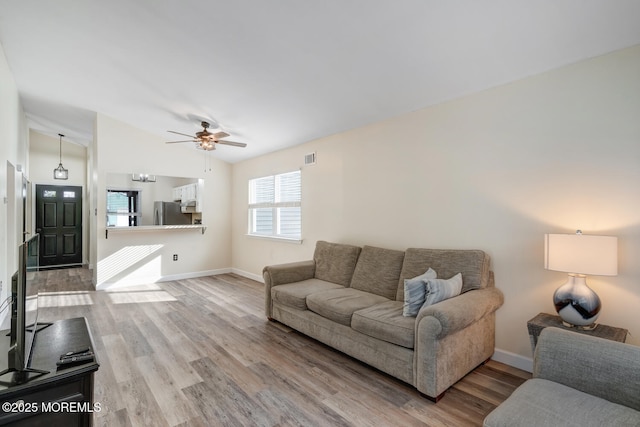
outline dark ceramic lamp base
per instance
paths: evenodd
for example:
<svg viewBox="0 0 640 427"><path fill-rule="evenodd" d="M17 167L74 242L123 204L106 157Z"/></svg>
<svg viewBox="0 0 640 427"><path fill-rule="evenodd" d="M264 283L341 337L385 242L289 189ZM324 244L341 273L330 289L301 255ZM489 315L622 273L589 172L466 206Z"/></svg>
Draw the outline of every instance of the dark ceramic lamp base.
<svg viewBox="0 0 640 427"><path fill-rule="evenodd" d="M569 278L567 282L556 290L553 297L555 307L558 314L562 319L566 326L574 326L589 330L595 328L595 322L601 309L601 302L597 294L586 285L586 275L569 274Z"/></svg>

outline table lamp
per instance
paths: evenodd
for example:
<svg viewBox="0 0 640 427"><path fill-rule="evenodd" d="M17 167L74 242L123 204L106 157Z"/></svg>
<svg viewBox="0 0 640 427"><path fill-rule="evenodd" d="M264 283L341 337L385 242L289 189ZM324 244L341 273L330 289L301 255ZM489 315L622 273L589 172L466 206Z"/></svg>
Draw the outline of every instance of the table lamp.
<svg viewBox="0 0 640 427"><path fill-rule="evenodd" d="M595 328L595 322L601 309L600 297L586 285L586 274L595 275L613 276L617 275L617 237L593 235L585 235L578 229L576 234L545 234L545 269L569 273L568 281L557 289L554 294L553 299L556 310L566 326L576 326L587 330Z"/></svg>

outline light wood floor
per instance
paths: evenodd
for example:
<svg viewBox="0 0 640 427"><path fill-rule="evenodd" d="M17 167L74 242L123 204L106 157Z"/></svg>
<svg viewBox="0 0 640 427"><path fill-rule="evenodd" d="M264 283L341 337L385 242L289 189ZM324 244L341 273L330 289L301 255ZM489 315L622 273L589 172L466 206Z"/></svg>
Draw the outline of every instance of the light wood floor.
<svg viewBox="0 0 640 427"><path fill-rule="evenodd" d="M235 275L224 275L168 282L111 292L92 291L89 270L78 268L40 272L39 321L46 321L83 316L87 318L94 338L101 367L96 375L95 401L102 404L102 412L94 414L94 425L102 426L356 426L479 426L485 416L531 375L526 372L492 361L478 368L451 388L437 405L422 397L414 388L275 322L266 321L263 310L263 284Z"/></svg>

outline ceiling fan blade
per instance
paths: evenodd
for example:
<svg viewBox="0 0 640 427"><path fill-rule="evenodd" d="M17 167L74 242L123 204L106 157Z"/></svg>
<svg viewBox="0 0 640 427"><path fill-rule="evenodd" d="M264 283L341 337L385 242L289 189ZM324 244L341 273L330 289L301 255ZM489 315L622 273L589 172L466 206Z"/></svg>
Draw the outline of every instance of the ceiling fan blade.
<svg viewBox="0 0 640 427"><path fill-rule="evenodd" d="M225 145L229 145L239 147L246 147L247 145L246 143L242 143L230 141L222 140L218 140L217 143Z"/></svg>
<svg viewBox="0 0 640 427"><path fill-rule="evenodd" d="M193 142L200 142L196 140L184 140L182 141L172 141L164 142L168 144L176 143Z"/></svg>
<svg viewBox="0 0 640 427"><path fill-rule="evenodd" d="M224 138L230 136L228 133L221 131L218 132L211 135L216 139Z"/></svg>
<svg viewBox="0 0 640 427"><path fill-rule="evenodd" d="M186 134L174 131L169 130L168 132L180 135L186 136L192 138L196 139L196 136Z"/></svg>

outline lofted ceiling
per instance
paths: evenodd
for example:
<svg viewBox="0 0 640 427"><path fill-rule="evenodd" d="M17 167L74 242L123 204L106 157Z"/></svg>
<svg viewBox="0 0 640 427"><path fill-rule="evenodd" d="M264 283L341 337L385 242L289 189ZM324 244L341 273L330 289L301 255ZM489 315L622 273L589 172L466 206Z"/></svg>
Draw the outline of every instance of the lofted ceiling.
<svg viewBox="0 0 640 427"><path fill-rule="evenodd" d="M634 0L268 0L55 0L1 0L0 5L0 42L17 85L30 128L52 136L65 133L71 141L87 145L91 139L96 111L167 139L176 140L167 130L192 134L200 129L199 122L205 119L231 135L228 139L249 144L247 148L222 146L212 154L225 161L236 162L449 100L565 65L640 43L640 1Z"/></svg>

